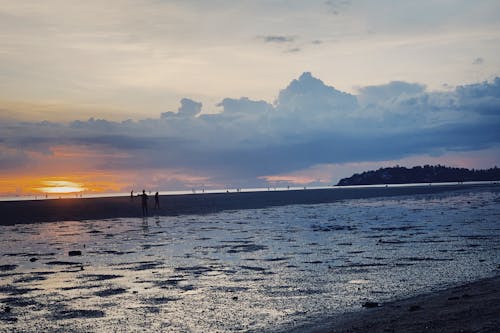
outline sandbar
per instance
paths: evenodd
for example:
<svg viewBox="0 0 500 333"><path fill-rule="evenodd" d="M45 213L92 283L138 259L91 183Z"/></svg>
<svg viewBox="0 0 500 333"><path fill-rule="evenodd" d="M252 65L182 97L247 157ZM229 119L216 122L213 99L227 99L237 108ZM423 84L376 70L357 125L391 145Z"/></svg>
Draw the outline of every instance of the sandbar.
<svg viewBox="0 0 500 333"><path fill-rule="evenodd" d="M154 208L154 197L149 195L149 216L172 216L192 214L207 214L228 210L253 209L296 204L314 204L334 202L341 200L424 194L430 195L443 192L478 189L499 188L497 184L458 184L454 185L435 185L372 187L335 187L323 189L290 190L276 191L246 192L212 193L202 193L178 195L160 195L160 208ZM9 201L0 201L0 225L8 225L60 221L108 219L113 218L142 217L141 202L141 197L122 196L121 197L83 198L70 198L39 200Z"/></svg>

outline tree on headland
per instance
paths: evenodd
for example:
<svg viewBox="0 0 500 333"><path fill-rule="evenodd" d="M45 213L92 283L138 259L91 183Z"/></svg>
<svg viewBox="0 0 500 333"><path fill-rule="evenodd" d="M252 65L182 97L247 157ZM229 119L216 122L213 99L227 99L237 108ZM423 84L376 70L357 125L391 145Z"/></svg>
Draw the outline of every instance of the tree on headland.
<svg viewBox="0 0 500 333"><path fill-rule="evenodd" d="M500 180L500 169L496 167L485 170L471 170L464 168L448 167L440 165L435 166L426 165L410 168L402 167L398 166L386 168L381 168L377 170L367 171L360 174L355 174L348 178L343 178L338 182L337 186L356 185L396 184L413 183L457 182L478 181L496 181Z"/></svg>

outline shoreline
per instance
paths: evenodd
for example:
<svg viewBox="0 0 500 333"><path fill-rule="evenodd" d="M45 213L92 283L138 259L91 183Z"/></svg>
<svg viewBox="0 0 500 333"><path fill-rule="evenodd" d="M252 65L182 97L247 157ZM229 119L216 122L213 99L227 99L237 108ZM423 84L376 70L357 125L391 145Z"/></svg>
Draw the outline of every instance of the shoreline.
<svg viewBox="0 0 500 333"><path fill-rule="evenodd" d="M299 327L289 332L294 333L304 332L309 333L348 333L377 332L405 332L409 333L428 332L450 333L455 332L498 332L500 328L500 281L500 275L497 268L496 275L471 282L465 284L384 303L374 308L361 308L355 311L324 318L320 321Z"/></svg>
<svg viewBox="0 0 500 333"><path fill-rule="evenodd" d="M154 209L154 197L149 195L149 216L171 216L195 214L197 215L214 213L227 210L255 209L296 204L316 204L333 202L342 200L371 198L376 197L391 197L408 195L427 194L431 195L439 193L472 189L500 188L495 184L459 184L455 185L424 185L420 186L344 188L296 190L253 192L209 193L197 194L167 195L160 196L160 209ZM7 225L76 220L89 220L132 217L142 217L141 202L141 197L122 196L121 197L85 198L68 198L41 200L7 201L0 202L1 225Z"/></svg>

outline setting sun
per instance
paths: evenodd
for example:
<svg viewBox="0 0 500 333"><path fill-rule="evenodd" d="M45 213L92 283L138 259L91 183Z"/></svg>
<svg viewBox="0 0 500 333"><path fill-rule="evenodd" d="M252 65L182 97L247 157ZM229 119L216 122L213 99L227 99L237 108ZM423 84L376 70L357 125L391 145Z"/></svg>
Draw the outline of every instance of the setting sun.
<svg viewBox="0 0 500 333"><path fill-rule="evenodd" d="M74 182L61 180L53 180L51 181L43 181L42 184L46 186L37 188L40 191L44 193L55 193L59 194L76 193L83 192L85 189L82 184Z"/></svg>

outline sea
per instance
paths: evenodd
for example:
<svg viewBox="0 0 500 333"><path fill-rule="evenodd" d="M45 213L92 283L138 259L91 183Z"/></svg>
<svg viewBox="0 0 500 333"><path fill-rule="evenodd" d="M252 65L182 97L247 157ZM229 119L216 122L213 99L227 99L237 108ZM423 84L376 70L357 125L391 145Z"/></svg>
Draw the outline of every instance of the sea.
<svg viewBox="0 0 500 333"><path fill-rule="evenodd" d="M227 211L212 214L59 222L0 226L0 332L282 332L331 318L341 313L360 310L365 302L383 303L496 275L500 272L500 187L491 185L434 194L347 200L324 204L279 206L270 208Z"/></svg>

